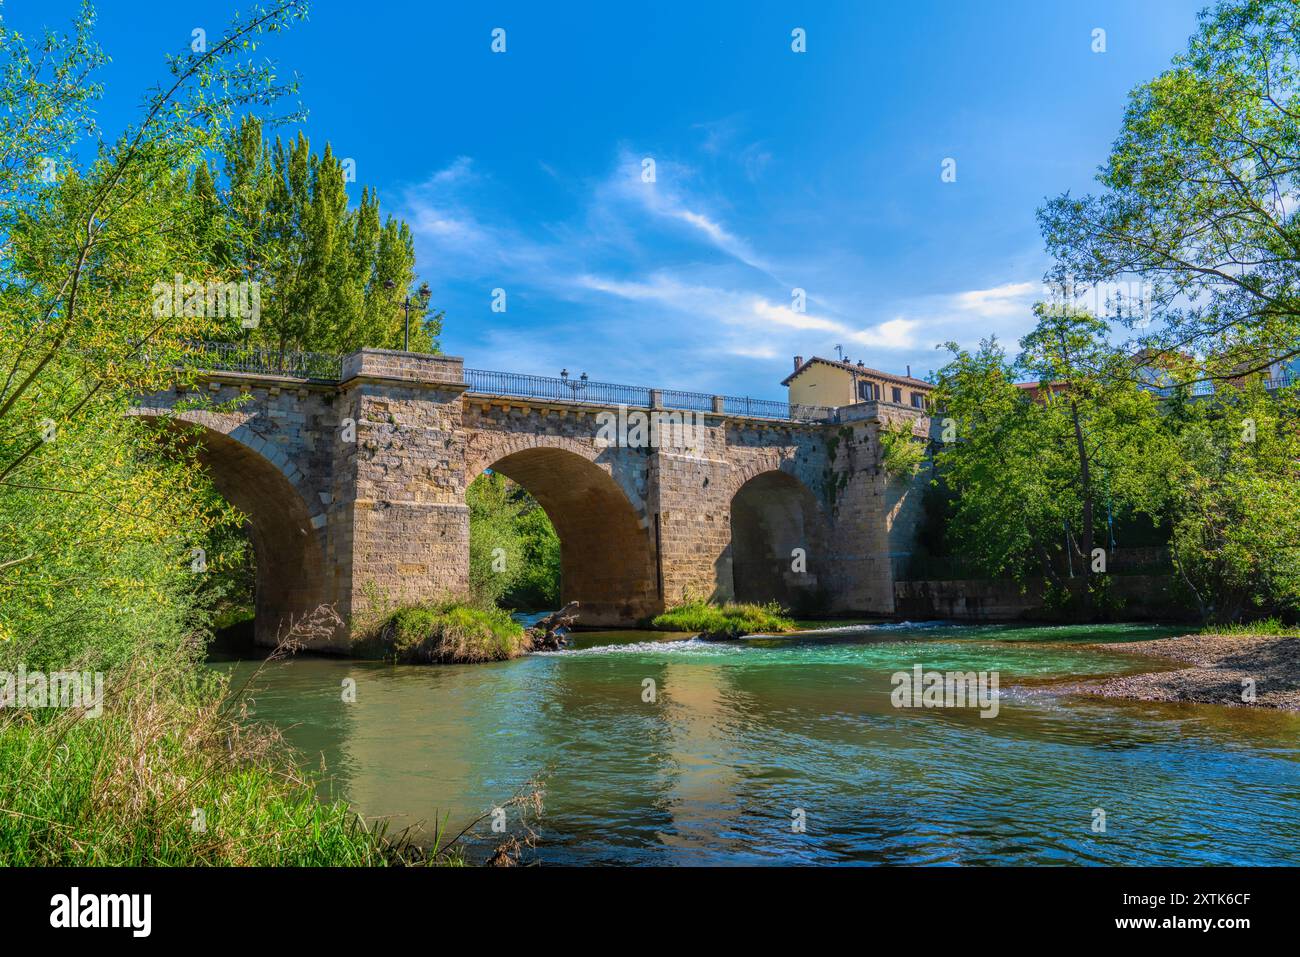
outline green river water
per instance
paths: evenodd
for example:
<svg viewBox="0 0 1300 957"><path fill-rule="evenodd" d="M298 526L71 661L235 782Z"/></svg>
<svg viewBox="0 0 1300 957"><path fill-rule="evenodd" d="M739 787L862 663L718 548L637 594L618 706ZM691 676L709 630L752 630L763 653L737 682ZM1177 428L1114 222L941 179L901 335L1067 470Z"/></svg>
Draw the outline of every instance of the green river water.
<svg viewBox="0 0 1300 957"><path fill-rule="evenodd" d="M306 656L268 665L255 683L254 717L280 725L311 767L325 766L321 792L348 799L366 816L386 816L395 828L424 827L448 813L453 830L513 795L530 779L541 778L545 792L535 848L525 858L545 864L1230 864L1300 864L1300 716L1253 709L1112 701L1057 694L1047 687L1051 679L1151 670L1151 661L1082 644L1163 637L1176 631L1155 626L1024 627L905 624L839 625L816 634L719 644L648 632L580 633L573 648L502 663L459 666L398 666ZM934 670L998 671L1001 690L998 716L984 719L975 708L900 709L891 705L891 674L918 665ZM500 839L485 823L471 857ZM1094 808L1106 812L1106 832L1093 832ZM357 700L347 704L340 689L353 678ZM255 663L213 663L243 674ZM653 679L656 701L645 702L645 679ZM508 809L505 827L519 834L514 809ZM804 830L792 826L802 808Z"/></svg>

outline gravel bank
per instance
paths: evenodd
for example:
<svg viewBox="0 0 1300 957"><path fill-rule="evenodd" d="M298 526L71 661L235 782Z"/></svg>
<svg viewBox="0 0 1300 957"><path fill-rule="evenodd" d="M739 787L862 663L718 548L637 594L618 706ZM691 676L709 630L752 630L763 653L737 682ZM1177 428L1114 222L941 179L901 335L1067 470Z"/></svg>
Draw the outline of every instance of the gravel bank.
<svg viewBox="0 0 1300 957"><path fill-rule="evenodd" d="M1128 652L1190 666L1069 684L1054 690L1116 698L1152 701L1180 701L1300 711L1300 637L1201 635L1191 635L1149 641L1096 645L1099 650ZM1254 701L1242 700L1246 679L1254 680Z"/></svg>

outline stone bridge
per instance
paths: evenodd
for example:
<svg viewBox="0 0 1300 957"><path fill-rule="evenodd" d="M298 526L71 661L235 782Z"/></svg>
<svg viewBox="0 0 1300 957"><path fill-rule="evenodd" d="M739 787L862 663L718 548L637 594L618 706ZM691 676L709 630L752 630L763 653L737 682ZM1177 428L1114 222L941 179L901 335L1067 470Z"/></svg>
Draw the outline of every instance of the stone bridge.
<svg viewBox="0 0 1300 957"><path fill-rule="evenodd" d="M705 405L708 411L670 413L691 427L665 430L657 446L609 436L621 404L625 422L663 406L665 393L636 389L626 404L621 394L554 380L522 388L467 376L460 358L365 349L345 357L328 378L231 371L205 371L196 385L146 397L133 412L191 435L218 491L248 517L257 567L256 640L269 644L287 619L332 602L352 630L360 630L387 605L461 595L467 590L469 532L466 486L488 468L527 488L549 515L561 542L563 599L580 601L583 625L631 625L687 597L821 604L829 611L892 614L894 570L910 551L919 509L920 482L888 478L880 466L879 428L888 420L909 421L918 436L928 435L929 421L920 411L879 402L794 417L786 410L749 412L749 400L668 403ZM346 651L351 634L344 631L318 649ZM572 393L562 398L504 394L510 392Z"/></svg>

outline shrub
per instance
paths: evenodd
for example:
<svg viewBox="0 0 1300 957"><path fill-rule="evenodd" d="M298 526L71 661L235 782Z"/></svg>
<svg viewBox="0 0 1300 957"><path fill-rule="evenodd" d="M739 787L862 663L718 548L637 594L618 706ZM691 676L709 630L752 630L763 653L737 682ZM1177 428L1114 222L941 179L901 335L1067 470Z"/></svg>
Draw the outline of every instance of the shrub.
<svg viewBox="0 0 1300 957"><path fill-rule="evenodd" d="M463 663L506 660L520 656L529 650L530 644L523 627L513 620L508 612L494 607L488 608L452 601L430 605L409 606L398 609L385 620L372 639L359 641L357 649L359 653L406 663Z"/></svg>
<svg viewBox="0 0 1300 957"><path fill-rule="evenodd" d="M926 441L913 435L911 422L906 420L899 422L886 422L880 430L879 438L881 453L881 466L891 478L911 478L919 473L925 462L928 450Z"/></svg>

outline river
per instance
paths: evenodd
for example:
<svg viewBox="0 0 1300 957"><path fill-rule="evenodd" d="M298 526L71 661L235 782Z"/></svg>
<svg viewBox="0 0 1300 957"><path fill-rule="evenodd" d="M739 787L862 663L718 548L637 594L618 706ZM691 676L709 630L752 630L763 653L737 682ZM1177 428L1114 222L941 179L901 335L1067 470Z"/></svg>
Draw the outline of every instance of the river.
<svg viewBox="0 0 1300 957"><path fill-rule="evenodd" d="M544 786L543 811L533 824L538 842L524 859L548 864L1300 864L1300 716L1254 709L1112 701L1054 694L1046 685L1054 678L1151 670L1151 661L1080 645L1177 634L1159 626L1024 627L905 624L843 625L790 638L717 643L647 632L580 633L572 649L499 663L461 666L398 666L308 656L267 665L255 683L253 715L280 726L314 769L323 763L322 794L346 798L367 816L387 816L394 828L427 827L444 815L454 831L538 778ZM918 665L937 671L998 671L1001 690L998 714L990 719L974 708L894 708L891 675ZM488 821L470 856L481 855L492 837ZM246 673L255 662L213 663L212 667ZM517 810L505 811L506 829L520 834ZM344 702L345 679L355 680L355 702Z"/></svg>

